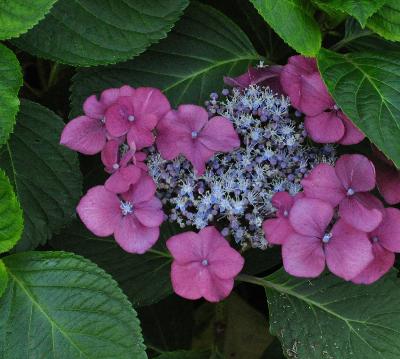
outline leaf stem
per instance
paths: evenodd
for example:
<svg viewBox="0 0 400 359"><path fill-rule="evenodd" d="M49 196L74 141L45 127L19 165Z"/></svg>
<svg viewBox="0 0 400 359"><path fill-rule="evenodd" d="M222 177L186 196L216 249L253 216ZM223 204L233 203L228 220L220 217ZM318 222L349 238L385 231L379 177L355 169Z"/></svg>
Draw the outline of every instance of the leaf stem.
<svg viewBox="0 0 400 359"><path fill-rule="evenodd" d="M153 249L149 249L148 252L151 253L158 255L162 257L166 257L167 258L172 259L172 256L167 252L165 252Z"/></svg>

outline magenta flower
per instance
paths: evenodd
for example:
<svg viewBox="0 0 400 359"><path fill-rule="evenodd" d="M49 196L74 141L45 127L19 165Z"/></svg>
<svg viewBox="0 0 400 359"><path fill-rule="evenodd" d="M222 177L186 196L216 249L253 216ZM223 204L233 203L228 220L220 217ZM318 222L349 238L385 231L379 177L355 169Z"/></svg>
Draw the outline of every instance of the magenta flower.
<svg viewBox="0 0 400 359"><path fill-rule="evenodd" d="M202 107L194 105L180 105L177 110L172 110L167 113L160 122L157 127L157 137L156 142L158 150L163 158L167 160L172 160L180 154L183 154L193 165L199 176L205 172L205 163L217 152L228 152L240 146L240 140L231 122L224 117L218 116L208 119L207 111Z"/></svg>
<svg viewBox="0 0 400 359"><path fill-rule="evenodd" d="M305 114L305 127L309 135L315 142L322 143L333 143L337 142L344 145L355 144L361 142L365 137L336 105L323 82L314 58L308 58L301 56L293 56L288 59L288 64L284 66L280 77L282 86L284 91L290 98L292 105L297 109Z"/></svg>
<svg viewBox="0 0 400 359"><path fill-rule="evenodd" d="M234 78L230 77L224 77L224 83L233 87L245 88L251 85L258 85L268 87L273 91L279 93L283 92L280 81L280 76L282 69L282 65L274 65L270 66L260 67L255 67L249 66L247 72L239 76Z"/></svg>
<svg viewBox="0 0 400 359"><path fill-rule="evenodd" d="M341 219L336 222L332 229L328 227L334 215L334 209L330 204L319 199L301 198L295 202L290 212L289 219L294 232L287 238L282 247L282 254L284 267L287 272L295 276L312 278L320 275L324 269L326 264L332 273L346 280L350 280L359 274L373 260L372 247L366 233L354 228Z"/></svg>
<svg viewBox="0 0 400 359"><path fill-rule="evenodd" d="M88 229L96 235L102 237L109 236L113 234L118 244L127 252L142 254L155 244L159 236L159 227L164 219L161 201L155 197L156 185L150 176L144 174L138 182L133 185L130 191L119 196L113 192L109 191L103 186L98 186L91 188L81 200L77 208L77 211L81 219Z"/></svg>
<svg viewBox="0 0 400 359"><path fill-rule="evenodd" d="M368 234L368 236L372 244L374 259L359 275L352 279L353 283L364 284L369 284L374 282L383 276L393 265L395 260L395 256L394 252L400 252L400 210L393 208L386 208L384 211L384 217L380 225L372 232Z"/></svg>
<svg viewBox="0 0 400 359"><path fill-rule="evenodd" d="M217 302L227 297L233 289L234 282L234 278L242 269L244 264L244 260L240 254L232 248L214 226L209 226L202 229L198 234L194 232L187 232L173 236L167 242L167 246L174 259L171 271L171 277L173 288L175 293L185 298L194 300L202 297L211 302Z"/></svg>
<svg viewBox="0 0 400 359"><path fill-rule="evenodd" d="M106 127L108 131L112 136L117 137L127 135L127 141L130 146L134 144L136 149L140 150L153 144L154 138L152 131L156 126L158 122L171 108L167 99L159 89L142 87L136 89L134 95L120 98L108 108L105 114L106 122Z"/></svg>
<svg viewBox="0 0 400 359"><path fill-rule="evenodd" d="M381 209L384 207L378 199L368 192L375 187L375 169L373 164L364 156L356 154L352 155L342 155L337 161L335 167L327 164L321 164L315 167L301 183L306 197L321 199L329 203L334 207L339 206L339 216L352 226L360 230L367 232L374 230L380 223L382 219L382 214Z"/></svg>
<svg viewBox="0 0 400 359"><path fill-rule="evenodd" d="M272 197L272 201L273 206L277 209L276 216L277 218L268 219L264 221L262 225L266 240L269 242L267 243L282 245L285 240L293 231L289 221L289 217L290 211L295 201L296 200L303 197L303 193L300 193L295 197L286 192L278 192Z"/></svg>
<svg viewBox="0 0 400 359"><path fill-rule="evenodd" d="M98 153L104 148L107 138L112 137L106 132L105 121L105 110L111 105L121 96L131 96L135 90L129 86L122 86L120 89L114 88L108 89L102 92L99 101L94 94L85 100L83 107L85 115L77 117L69 122L65 127L62 133L60 143L65 146L73 150L84 154L91 155Z"/></svg>

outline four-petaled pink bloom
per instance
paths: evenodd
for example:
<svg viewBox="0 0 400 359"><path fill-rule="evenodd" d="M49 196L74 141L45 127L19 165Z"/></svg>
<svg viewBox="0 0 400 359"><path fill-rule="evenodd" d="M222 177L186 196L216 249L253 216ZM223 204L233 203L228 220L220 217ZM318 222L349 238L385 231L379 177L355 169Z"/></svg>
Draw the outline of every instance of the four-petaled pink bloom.
<svg viewBox="0 0 400 359"><path fill-rule="evenodd" d="M372 190L375 186L375 169L373 164L364 156L356 154L352 155L342 155L337 161L335 167L324 163L317 166L313 169L307 177L301 181L306 197L321 199L328 202L334 207L339 206L339 215L352 226L360 230L369 232L375 229L380 223L382 219L382 203L368 191Z"/></svg>
<svg viewBox="0 0 400 359"><path fill-rule="evenodd" d="M370 264L358 275L351 280L355 283L364 284L369 284L374 282L383 276L393 265L395 260L395 256L394 252L400 252L400 210L393 208L386 208L384 211L384 217L380 225L372 232L367 234L372 244L374 258Z"/></svg>
<svg viewBox="0 0 400 359"><path fill-rule="evenodd" d="M172 264L171 277L173 288L176 294L188 299L198 299L202 297L211 302L217 302L227 297L233 289L234 281L234 277L242 270L244 263L243 257L235 250L234 250L214 226L210 226L202 229L199 233L191 232L187 232L173 236L167 242L167 246L172 255L174 260Z"/></svg>
<svg viewBox="0 0 400 359"><path fill-rule="evenodd" d="M350 280L359 274L373 260L372 247L366 233L356 229L340 219L334 224L332 229L328 228L335 213L332 205L319 199L301 198L296 201L291 209L289 217L290 223L294 231L282 245L282 254L284 267L287 272L295 276L311 278L319 276L325 268L325 262L332 273L346 280Z"/></svg>
<svg viewBox="0 0 400 359"><path fill-rule="evenodd" d="M286 192L278 192L273 196L271 201L273 205L277 210L276 214L276 218L273 218L265 220L262 225L265 236L268 243L282 245L286 239L293 231L289 221L289 217L290 211L296 199L302 198L304 194L300 193L295 197Z"/></svg>
<svg viewBox="0 0 400 359"><path fill-rule="evenodd" d="M360 143L365 137L336 105L331 96L330 96L318 70L315 58L307 58L299 55L290 57L287 65L284 66L280 77L282 86L284 91L290 98L292 105L297 109L305 114L305 127L309 135L315 142L324 143L339 143L345 145Z"/></svg>
<svg viewBox="0 0 400 359"><path fill-rule="evenodd" d="M157 135L156 142L157 148L163 158L167 160L172 160L180 154L183 154L193 165L198 175L202 175L205 170L205 164L217 152L229 152L240 146L240 140L231 122L224 117L218 116L208 119L207 111L202 107L194 105L180 105L177 110L171 110L162 118L157 127Z"/></svg>
<svg viewBox="0 0 400 359"><path fill-rule="evenodd" d="M161 201L155 197L156 187L154 182L151 177L147 175L143 175L138 182L133 185L129 191L119 196L113 192L109 191L103 186L98 186L91 188L81 200L77 208L77 211L82 221L91 232L98 236L103 237L114 234L115 240L126 252L142 254L155 244L159 236L159 227L164 219Z"/></svg>

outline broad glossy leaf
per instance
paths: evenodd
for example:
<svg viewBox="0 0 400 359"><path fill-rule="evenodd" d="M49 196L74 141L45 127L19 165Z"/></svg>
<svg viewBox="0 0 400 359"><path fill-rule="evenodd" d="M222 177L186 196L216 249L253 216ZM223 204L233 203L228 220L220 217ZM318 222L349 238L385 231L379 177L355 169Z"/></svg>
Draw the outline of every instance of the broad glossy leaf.
<svg viewBox="0 0 400 359"><path fill-rule="evenodd" d="M368 19L381 7L382 7L386 0L314 0L312 1L322 8L332 9L332 10L345 12L358 20L360 24L364 27Z"/></svg>
<svg viewBox="0 0 400 359"><path fill-rule="evenodd" d="M318 25L313 16L313 12L308 3L303 0L250 0L266 21L276 32L287 43L298 52L304 55L313 56L317 54L321 45L321 33Z"/></svg>
<svg viewBox="0 0 400 359"><path fill-rule="evenodd" d="M23 215L17 199L14 193L13 188L4 172L0 169L0 253L6 252L12 248L17 243L21 236L23 229Z"/></svg>
<svg viewBox="0 0 400 359"><path fill-rule="evenodd" d="M8 275L3 261L1 259L0 261L0 299L3 294L7 286L8 282Z"/></svg>
<svg viewBox="0 0 400 359"><path fill-rule="evenodd" d="M57 0L37 0L33 1L29 0L1 0L0 5L0 39L6 39L17 36L27 31L39 22L50 10L53 5Z"/></svg>
<svg viewBox="0 0 400 359"><path fill-rule="evenodd" d="M58 0L47 17L29 32L13 42L19 47L35 55L63 63L80 66L87 66L114 63L132 58L141 53L151 44L165 37L188 4L188 0L155 0L151 1L143 0L111 0L107 1L89 0Z"/></svg>
<svg viewBox="0 0 400 359"><path fill-rule="evenodd" d="M400 163L400 69L400 59L396 53L386 52L338 54L327 50L321 50L318 56L318 65L324 80L330 92L339 106L348 116L366 135L380 149L399 167Z"/></svg>
<svg viewBox="0 0 400 359"><path fill-rule="evenodd" d="M292 356L299 359L343 358L364 359L398 359L400 355L400 282L397 276L397 271L393 270L376 283L368 286L349 283L327 273L314 280L305 280L289 276L282 269L264 279L270 314L270 329L272 334L277 335L282 343L284 351L289 358Z"/></svg>
<svg viewBox="0 0 400 359"><path fill-rule="evenodd" d="M13 186L24 213L24 232L22 238L16 246L16 250L24 250L36 247L39 243L43 243L50 237L53 232L58 230L73 218L75 211L75 207L81 195L81 177L77 155L73 152L59 145L60 134L64 126L63 121L51 111L40 105L23 99L14 132L9 141L0 151L0 165L6 172Z"/></svg>
<svg viewBox="0 0 400 359"><path fill-rule="evenodd" d="M0 43L0 147L6 142L12 130L15 123L15 117L18 111L19 105L18 93L19 89L22 85L22 76L19 63L13 52ZM1 15L1 8L0 10L0 17ZM0 30L1 32L1 25Z"/></svg>
<svg viewBox="0 0 400 359"><path fill-rule="evenodd" d="M4 359L37 358L56 359L111 359L146 358L139 321L131 305L114 280L106 273L88 260L70 253L60 252L25 252L3 258L9 278L9 284L0 302L0 356Z"/></svg>
<svg viewBox="0 0 400 359"><path fill-rule="evenodd" d="M367 23L368 27L383 37L389 40L396 41L400 41L400 2L397 0L386 0L384 6L369 19Z"/></svg>
<svg viewBox="0 0 400 359"><path fill-rule="evenodd" d="M135 307L138 306L148 305L157 302L172 293L172 289L170 279L170 271L171 259L164 245L165 239L172 235L167 233L169 229L164 225L161 230L161 237L157 246L148 252L142 255L128 253L122 250L115 241L113 237L103 238L97 237L86 229L80 222L74 221L72 225L63 230L61 234L52 238L51 245L56 249L60 249L74 252L90 259L113 276Z"/></svg>
<svg viewBox="0 0 400 359"><path fill-rule="evenodd" d="M223 75L238 75L245 72L250 63L259 59L252 45L240 28L220 12L208 6L194 3L187 10L184 16L176 25L168 37L152 47L141 56L131 61L111 66L87 69L80 69L73 79L72 92L72 115L79 115L82 111L82 103L89 96L110 87L115 87L127 84L135 87L140 86L150 86L159 88L163 90L173 106L183 103L195 103L202 104L211 92L220 90L223 86Z"/></svg>

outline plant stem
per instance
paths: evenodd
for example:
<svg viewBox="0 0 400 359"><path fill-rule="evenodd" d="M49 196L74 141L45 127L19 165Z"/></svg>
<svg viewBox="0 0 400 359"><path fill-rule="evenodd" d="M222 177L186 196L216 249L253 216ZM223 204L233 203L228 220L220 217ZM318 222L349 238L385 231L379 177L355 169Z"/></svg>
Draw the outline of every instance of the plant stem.
<svg viewBox="0 0 400 359"><path fill-rule="evenodd" d="M57 76L59 72L60 68L58 63L54 63L52 67L51 68L48 80L47 87L48 88L52 87L56 82L57 80Z"/></svg>
<svg viewBox="0 0 400 359"><path fill-rule="evenodd" d="M149 249L148 252L158 255L162 257L166 257L167 258L172 259L172 257L169 253L153 249Z"/></svg>

